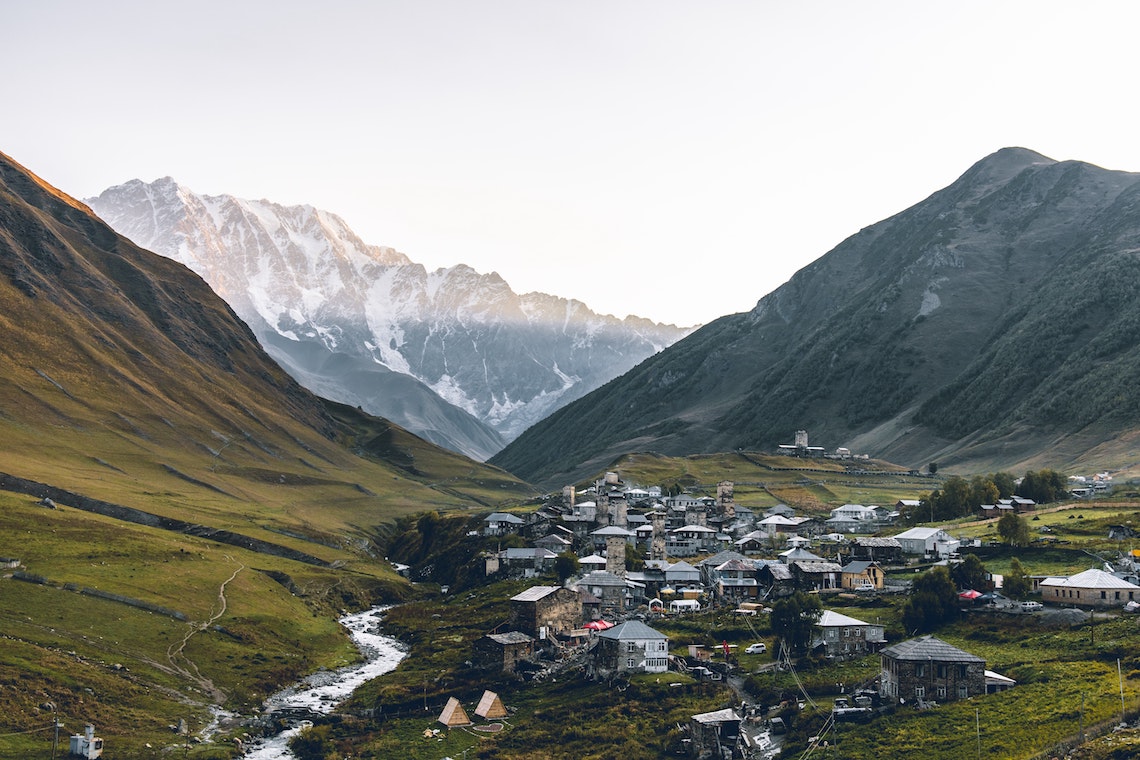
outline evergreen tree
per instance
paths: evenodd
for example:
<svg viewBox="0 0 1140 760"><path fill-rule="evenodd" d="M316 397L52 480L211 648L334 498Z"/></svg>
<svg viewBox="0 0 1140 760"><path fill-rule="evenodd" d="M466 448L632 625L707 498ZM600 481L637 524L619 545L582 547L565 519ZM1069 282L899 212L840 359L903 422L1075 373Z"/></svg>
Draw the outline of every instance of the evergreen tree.
<svg viewBox="0 0 1140 760"><path fill-rule="evenodd" d="M970 553L965 555L962 562L955 565L950 571L951 577L957 588L962 589L985 589L989 583L989 574L979 557L975 554Z"/></svg>
<svg viewBox="0 0 1140 760"><path fill-rule="evenodd" d="M904 605L902 614L903 624L908 634L924 632L935 630L938 626L956 619L959 613L959 603L957 591L946 567L938 565L917 578L910 597Z"/></svg>

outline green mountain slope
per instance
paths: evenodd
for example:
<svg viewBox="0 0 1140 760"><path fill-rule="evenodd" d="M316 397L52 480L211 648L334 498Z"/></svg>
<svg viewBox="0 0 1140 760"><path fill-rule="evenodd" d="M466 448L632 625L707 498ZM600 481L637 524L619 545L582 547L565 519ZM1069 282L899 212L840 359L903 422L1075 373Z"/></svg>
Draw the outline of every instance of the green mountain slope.
<svg viewBox="0 0 1140 760"><path fill-rule="evenodd" d="M383 524L404 511L471 506L528 497L533 490L510 475L429 445L393 425L322 401L304 390L265 355L247 328L202 280L181 265L139 249L95 218L83 205L45 185L5 156L0 158L0 343L0 428L4 434L2 471L101 498L160 511L164 509L207 522L280 522L283 528L311 523L333 530Z"/></svg>
<svg viewBox="0 0 1140 760"><path fill-rule="evenodd" d="M535 482L552 485L598 469L625 451L648 450L671 454L770 448L791 442L795 429L808 429L813 444L850 449L918 467L934 459L948 467L1016 467L1039 464L1124 467L1137 459L1123 443L1133 432L1129 410L1139 396L1127 383L1137 334L1130 329L1140 218L1136 204L1140 175L1105 170L1080 162L1057 162L1025 149L1011 148L984 158L954 183L911 208L855 234L760 301L751 312L721 318L532 429L491 461Z"/></svg>
<svg viewBox="0 0 1140 760"><path fill-rule="evenodd" d="M64 718L68 732L94 721L114 757L150 757L180 739L167 728L185 717L194 732L206 726L210 705L248 712L266 693L321 666L337 666L358 656L335 621L345 609L412 595L411 586L374 553L379 539L402 514L432 509L465 509L517 503L534 496L534 489L508 473L441 449L384 420L314 397L272 362L225 303L186 267L138 248L103 224L88 210L0 153L0 634L0 757L48 757L52 715ZM225 747L195 757L232 757Z"/></svg>

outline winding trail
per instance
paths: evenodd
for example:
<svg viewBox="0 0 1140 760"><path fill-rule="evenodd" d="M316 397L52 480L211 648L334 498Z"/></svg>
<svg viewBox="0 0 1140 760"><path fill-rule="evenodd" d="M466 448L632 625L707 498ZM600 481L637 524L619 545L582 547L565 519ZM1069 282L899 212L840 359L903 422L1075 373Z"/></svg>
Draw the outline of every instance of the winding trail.
<svg viewBox="0 0 1140 760"><path fill-rule="evenodd" d="M238 565L230 577L220 584L218 592L218 603L211 608L210 616L206 621L190 623L188 633L178 642L172 643L167 652L167 659L174 671L208 694L214 703L223 705L228 695L214 684L212 680L202 675L198 667L185 653L185 649L191 638L196 634L205 631L226 612L227 604L225 593L226 586L231 583L246 566L238 562L228 555L225 555L226 559Z"/></svg>

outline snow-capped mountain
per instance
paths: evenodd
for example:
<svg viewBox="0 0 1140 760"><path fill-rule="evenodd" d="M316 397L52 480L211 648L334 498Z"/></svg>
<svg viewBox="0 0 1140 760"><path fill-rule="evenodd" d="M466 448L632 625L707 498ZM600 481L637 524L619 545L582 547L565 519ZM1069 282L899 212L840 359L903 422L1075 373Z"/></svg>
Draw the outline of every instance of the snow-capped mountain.
<svg viewBox="0 0 1140 760"><path fill-rule="evenodd" d="M581 302L538 293L519 295L496 273L481 274L463 264L430 272L394 249L365 244L337 215L312 208L197 194L166 177L149 184L135 179L85 201L116 230L139 245L183 263L204 278L252 328L269 353L310 390L393 420L432 441L483 460L539 419L619 375L684 336L690 330L634 317L622 319L594 313Z"/></svg>

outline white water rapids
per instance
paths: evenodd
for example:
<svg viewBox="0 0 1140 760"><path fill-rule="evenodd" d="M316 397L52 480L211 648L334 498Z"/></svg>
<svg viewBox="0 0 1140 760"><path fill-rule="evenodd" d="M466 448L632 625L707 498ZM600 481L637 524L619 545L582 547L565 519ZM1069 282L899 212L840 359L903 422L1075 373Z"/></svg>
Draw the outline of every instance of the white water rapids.
<svg viewBox="0 0 1140 760"><path fill-rule="evenodd" d="M366 660L363 664L334 671L326 671L313 674L298 684L277 693L266 699L265 712L283 708L305 708L320 713L329 713L358 687L372 679L392 671L406 655L406 647L396 639L376 633L380 618L389 607L378 607L344 617L340 621ZM246 760L294 760L294 756L288 748L288 741L302 729L299 725L272 737L255 741L245 755Z"/></svg>

